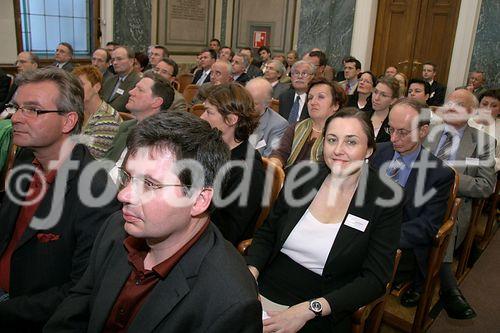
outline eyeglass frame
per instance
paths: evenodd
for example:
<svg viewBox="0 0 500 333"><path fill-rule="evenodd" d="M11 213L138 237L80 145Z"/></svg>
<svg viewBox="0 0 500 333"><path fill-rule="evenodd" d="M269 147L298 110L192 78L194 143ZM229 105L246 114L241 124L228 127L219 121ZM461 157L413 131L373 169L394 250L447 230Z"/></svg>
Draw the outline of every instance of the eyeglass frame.
<svg viewBox="0 0 500 333"><path fill-rule="evenodd" d="M384 128L384 131L391 136L392 134L396 133L397 136L401 138L405 138L406 137L415 130L421 128L421 126L418 126L410 130L402 129L396 129L390 126ZM407 131L405 132L400 132L402 131Z"/></svg>
<svg viewBox="0 0 500 333"><path fill-rule="evenodd" d="M122 167L118 167L118 185L120 186L120 190L124 188L130 184L133 179L135 179L141 182L145 185L146 192L156 191L168 187L181 187L186 189L190 189L191 187L190 185L178 184L166 184L156 183L150 180L143 177L137 177L133 176ZM122 181L122 176L128 177L126 183ZM146 183L149 182L150 184Z"/></svg>
<svg viewBox="0 0 500 333"><path fill-rule="evenodd" d="M29 117L36 118L41 114L54 113L58 113L61 115L67 112L60 110L53 110L35 109L37 108L31 109L27 108L23 106L23 107L20 106L14 103L9 103L5 105L5 109L8 110L9 113L13 114L17 113L17 111L21 110L21 113L25 116Z"/></svg>
<svg viewBox="0 0 500 333"><path fill-rule="evenodd" d="M300 72L291 72L291 76L297 77L298 78L302 78L300 77L306 78L313 75L312 73Z"/></svg>

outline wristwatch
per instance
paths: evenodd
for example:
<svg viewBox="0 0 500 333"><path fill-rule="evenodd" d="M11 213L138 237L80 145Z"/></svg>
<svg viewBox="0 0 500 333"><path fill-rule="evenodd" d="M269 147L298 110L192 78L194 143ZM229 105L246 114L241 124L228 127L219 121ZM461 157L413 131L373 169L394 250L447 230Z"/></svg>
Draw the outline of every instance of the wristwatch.
<svg viewBox="0 0 500 333"><path fill-rule="evenodd" d="M319 301L315 300L310 300L309 303L309 310L311 310L315 315L317 317L322 315L322 305Z"/></svg>

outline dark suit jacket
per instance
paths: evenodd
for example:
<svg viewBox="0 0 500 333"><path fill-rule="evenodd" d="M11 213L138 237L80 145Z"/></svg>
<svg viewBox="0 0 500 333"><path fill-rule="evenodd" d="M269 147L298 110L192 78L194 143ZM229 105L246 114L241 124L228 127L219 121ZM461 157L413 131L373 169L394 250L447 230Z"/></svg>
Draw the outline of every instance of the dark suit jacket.
<svg viewBox="0 0 500 333"><path fill-rule="evenodd" d="M389 114L384 120L378 133L377 132L376 141L378 143L386 142L390 141L390 136L386 131L386 130L389 126L388 122L389 120ZM373 110L370 114L370 119L372 115L374 111Z"/></svg>
<svg viewBox="0 0 500 333"><path fill-rule="evenodd" d="M62 69L68 72L72 72L75 66L71 61L66 62L63 66ZM55 62L54 61L53 66L57 66L57 62Z"/></svg>
<svg viewBox="0 0 500 333"><path fill-rule="evenodd" d="M435 81L434 80L431 86L431 91L429 99L427 101L427 105L430 106L442 106L444 102L445 98L446 91L446 87Z"/></svg>
<svg viewBox="0 0 500 333"><path fill-rule="evenodd" d="M137 125L138 121L136 119L132 119L121 123L117 133L112 143L111 147L108 151L104 156L104 158L111 160L115 162L119 159L122 153L126 146L126 141L129 134Z"/></svg>
<svg viewBox="0 0 500 333"><path fill-rule="evenodd" d="M225 185L221 192L221 199L227 198L232 193L236 191L243 191L243 196L248 196L248 200L242 205L239 204L239 197L223 207L217 207L212 211L211 216L212 221L220 230L223 236L235 246L244 240L252 237L256 222L260 214L265 178L265 171L263 165L261 156L247 140L231 150L231 162L244 162L244 168L238 167L231 168L226 179ZM249 150L249 156L248 160L246 159L247 149ZM247 170L249 173L249 180L245 175Z"/></svg>
<svg viewBox="0 0 500 333"><path fill-rule="evenodd" d="M4 71L1 68L0 70L0 102L2 102L6 100L9 94L11 79L10 77L6 75Z"/></svg>
<svg viewBox="0 0 500 333"><path fill-rule="evenodd" d="M136 72L132 71L125 79L120 85L120 89L124 90L123 94L116 93L112 98L114 88L117 83L119 76L115 75L106 80L104 83L100 94L101 94L102 99L112 106L116 110L119 112L129 112L125 106L127 104L129 96L129 91L133 89L138 81L140 80L140 76Z"/></svg>
<svg viewBox="0 0 500 333"><path fill-rule="evenodd" d="M69 289L76 284L86 269L93 242L103 222L121 206L114 198L110 203L103 203L100 207L90 208L83 202L79 194L79 181L85 167L94 160L86 147L78 144L72 152L71 160L79 162L77 170L71 169L67 174L62 166L58 171L58 177L68 176L65 188L55 189L58 179L51 185L35 213L35 217L43 218L55 213L54 208L62 209L59 216L54 216L56 224L52 227L39 230L28 227L22 236L11 258L10 289L10 300L0 303L0 326L2 331L25 331L34 332L39 331L65 297ZM12 236L20 207L6 195L0 210L0 255L4 252ZM100 197L107 185L115 187L104 170L100 170L93 179L86 179L81 183L86 186L91 186L90 190L94 197ZM19 180L24 194L30 185L24 176L31 175L32 171L25 169L21 172L15 173L8 186L10 191L20 197L15 186ZM22 149L16 159L15 166L31 166L34 156L29 149ZM59 235L59 239L47 242L40 241L38 235L44 234Z"/></svg>
<svg viewBox="0 0 500 333"><path fill-rule="evenodd" d="M273 88L272 94L272 98L275 99L279 99L279 96L283 93L289 90L291 86L290 83L286 83L278 82Z"/></svg>
<svg viewBox="0 0 500 333"><path fill-rule="evenodd" d="M284 118L288 120L289 115L291 110L294 103L295 90L291 88L287 91L283 92L279 97L279 114ZM307 105L307 101L306 101L303 106L299 121L300 121L310 117L309 116Z"/></svg>
<svg viewBox="0 0 500 333"><path fill-rule="evenodd" d="M5 99L1 102L0 103L0 112L4 110L5 109L5 105L9 103L17 89L17 84L14 82L10 87L7 95Z"/></svg>
<svg viewBox="0 0 500 333"><path fill-rule="evenodd" d="M351 202L346 215L351 214L369 221L364 232L347 226L344 219L331 249L322 274L322 294L316 297L325 297L331 306L333 321L345 330L347 325L350 332L350 314L361 306L381 296L385 291L385 287L391 276L394 264L394 257L398 246L402 209L400 204L392 207L381 207L374 203L379 198L388 199L393 197L394 193L379 177L376 171L365 166L360 184ZM276 258L286 240L311 203L312 198L302 205L297 207L290 206L285 199L286 183L269 216L255 234L246 258L247 264L254 266L261 272ZM297 199L303 198L313 190L318 190L330 171L324 164L320 164L319 174L290 192ZM364 200L360 207L355 204L357 194L362 184L366 184Z"/></svg>
<svg viewBox="0 0 500 333"><path fill-rule="evenodd" d="M247 82L251 79L248 75L247 73L243 72L235 81L245 86Z"/></svg>
<svg viewBox="0 0 500 333"><path fill-rule="evenodd" d="M454 181L454 173L452 169L447 166L427 149L423 148L414 163L430 163L424 172L422 168L419 176L419 169L413 168L410 173L404 189L403 219L401 229L400 247L406 249L412 249L415 255L419 269L422 274L421 278L425 278L427 269L427 265L428 253L434 237L443 223L449 197L451 186ZM394 150L391 142L378 143L376 152L372 158L371 163L374 168L380 169L383 163L390 163L394 155ZM422 200L423 195L434 189L436 193L424 203L417 205L417 201ZM417 193L417 185L420 181L423 186L420 193ZM382 172L386 171L385 167Z"/></svg>
<svg viewBox="0 0 500 333"><path fill-rule="evenodd" d="M209 225L201 237L170 271L165 279L159 281L148 296L129 328L129 332L262 332L261 306L257 298L257 289L253 278L246 267L241 257L231 245L227 243L213 225ZM59 308L45 328L44 332L101 332L118 295L131 272L131 266L126 258L128 254L122 243L127 235L124 230L122 212L117 212L107 222L97 237L91 256L89 266L80 282L71 290L70 295Z"/></svg>
<svg viewBox="0 0 500 333"><path fill-rule="evenodd" d="M201 77L203 73L203 69L199 69L194 73L194 77L192 83L192 84L196 84ZM209 73L203 82L204 83L210 82L210 75Z"/></svg>
<svg viewBox="0 0 500 333"><path fill-rule="evenodd" d="M252 64L250 64L246 72L246 73L250 78L251 79L256 77L263 76L263 74L262 70L258 67Z"/></svg>

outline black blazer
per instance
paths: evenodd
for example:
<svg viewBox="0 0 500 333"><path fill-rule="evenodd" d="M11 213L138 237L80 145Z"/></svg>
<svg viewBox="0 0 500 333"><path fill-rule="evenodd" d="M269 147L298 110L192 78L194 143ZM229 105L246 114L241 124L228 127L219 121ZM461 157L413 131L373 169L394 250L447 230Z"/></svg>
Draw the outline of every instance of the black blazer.
<svg viewBox="0 0 500 333"><path fill-rule="evenodd" d="M429 99L427 101L427 105L430 106L442 106L444 102L445 98L446 91L446 87L435 81L434 80L431 86L431 91Z"/></svg>
<svg viewBox="0 0 500 333"><path fill-rule="evenodd" d="M449 197L451 186L454 181L454 171L446 165L429 151L423 147L420 153L414 162L429 163L429 167L426 169L424 174L420 175L417 168L412 169L410 173L404 189L403 216L401 230L400 247L406 249L412 249L415 255L419 269L422 274L421 278L425 278L427 270L427 265L428 253L434 237L443 223ZM377 145L377 149L371 161L372 166L379 170L383 164L391 161L394 155L394 151L392 143L386 142ZM432 190L436 190L435 194L424 203L420 203L415 200L422 200L422 196ZM423 180L423 192L417 193L417 181L419 182Z"/></svg>
<svg viewBox="0 0 500 333"><path fill-rule="evenodd" d="M390 141L390 136L386 131L387 128L389 128L389 123L388 125L389 117L389 113L382 123L378 133L377 132L376 141L378 143L386 142ZM375 111L372 111L370 114L370 119L372 115Z"/></svg>
<svg viewBox="0 0 500 333"><path fill-rule="evenodd" d="M248 75L247 73L243 72L235 81L245 86L247 82L251 79Z"/></svg>
<svg viewBox="0 0 500 333"><path fill-rule="evenodd" d="M54 208L62 208L55 225L48 229L37 230L28 227L22 236L11 258L10 289L10 300L0 303L0 326L2 331L39 331L65 297L68 291L80 278L85 271L93 242L100 227L107 217L120 208L120 204L114 199L95 208L88 207L80 198L78 191L80 178L85 168L94 160L86 147L82 145L76 145L70 158L79 163L78 168L69 170L65 191L60 194L65 196L60 198L54 188L58 181L51 185L35 213L36 217L43 218L55 213ZM0 255L4 252L11 238L19 212L20 206L14 203L9 196L5 196L0 212ZM96 199L105 191L107 183L115 189L105 170L100 170L93 179L86 179L81 183L88 187L91 182L91 191ZM19 180L24 193L28 189L29 183L23 176L31 175L32 171L25 169L21 172L15 173L8 185L10 192L18 193L15 186ZM21 165L30 166L35 156L29 149L22 149L16 159L14 168ZM52 234L58 236L58 239L46 242L39 239L42 234ZM58 177L64 177L65 171L62 166L58 171ZM57 200L52 209L53 199Z"/></svg>
<svg viewBox="0 0 500 333"><path fill-rule="evenodd" d="M294 103L295 90L292 88L287 91L283 92L279 97L279 114L284 118L288 120L289 115L291 110ZM307 105L307 99L306 97L306 101L304 104L301 112L299 121L300 121L310 117L309 116Z"/></svg>
<svg viewBox="0 0 500 333"><path fill-rule="evenodd" d="M221 194L222 199L226 198L236 191L243 191L243 196L249 197L245 204L239 205L239 196L229 204L223 207L215 207L211 214L211 218L213 222L220 230L223 236L235 246L244 240L252 237L256 223L261 211L261 204L263 193L265 178L265 172L260 153L246 140L236 147L231 150L231 161L244 163L245 168L237 167L231 168L226 179L226 182ZM248 182L245 176L246 171L250 172ZM246 159L247 149L251 152L248 160Z"/></svg>
<svg viewBox="0 0 500 333"><path fill-rule="evenodd" d="M402 212L401 204L385 208L378 206L375 202L378 198L391 199L395 194L379 177L375 170L365 166L360 181L360 185L351 202L346 215L351 214L369 221L364 233L345 224L345 217L340 228L325 265L322 277L322 295L316 296L326 298L332 309L332 319L336 325L344 328L349 327L350 314L360 307L381 296L385 291L386 283L390 280L393 268L395 255L398 245ZM254 266L261 272L276 258L286 240L311 203L313 198L299 207L293 207L287 204L284 193L289 190L285 184L276 203L267 219L257 231L245 258L248 265ZM318 190L330 171L324 164L320 164L319 174L291 192L294 198L303 198L313 190ZM362 184L366 184L366 193L363 204L359 206L355 205L356 197L361 190Z"/></svg>
<svg viewBox="0 0 500 333"><path fill-rule="evenodd" d="M356 87L356 89L353 94L354 95L347 95L348 99L347 106L350 107L354 107L359 109L359 110L367 112L371 114L373 112L372 101L372 95L370 94L371 95L367 98L367 102L364 107L360 109L358 105L358 100L359 96L358 92Z"/></svg>
<svg viewBox="0 0 500 333"><path fill-rule="evenodd" d="M248 270L242 258L213 225L209 225L201 237L183 256L164 279L159 281L148 296L130 326L127 332L254 332L262 332L262 311L255 282ZM43 332L83 332L96 333L102 331L115 302L132 269L127 259L128 254L122 243L127 235L123 227L124 222L121 212L117 212L105 224L96 239L87 270L79 283L75 286L46 326Z"/></svg>
<svg viewBox="0 0 500 333"><path fill-rule="evenodd" d="M246 72L250 79L257 77L263 76L263 72L262 71L259 67L261 66L259 65L258 67L252 64L250 64Z"/></svg>
<svg viewBox="0 0 500 333"><path fill-rule="evenodd" d="M196 84L201 77L203 73L203 69L199 69L194 73L194 77L192 83L192 84ZM210 82L210 75L209 73L203 82L204 83Z"/></svg>

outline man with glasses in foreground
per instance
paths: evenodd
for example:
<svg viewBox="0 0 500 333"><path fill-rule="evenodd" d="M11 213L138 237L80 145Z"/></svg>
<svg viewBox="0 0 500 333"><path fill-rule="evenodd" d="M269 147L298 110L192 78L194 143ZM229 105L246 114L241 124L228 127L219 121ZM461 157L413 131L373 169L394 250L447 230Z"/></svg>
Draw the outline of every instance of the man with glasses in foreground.
<svg viewBox="0 0 500 333"><path fill-rule="evenodd" d="M86 269L93 241L104 220L119 208L119 204L115 199L116 191L105 170L97 167L89 151L84 145L75 143L69 136L80 133L83 121L83 90L77 78L59 68L49 67L44 69L26 72L17 77L18 88L9 108L13 109L13 143L19 147L13 168L7 181L6 192L0 210L0 330L10 332L38 332Z"/></svg>
<svg viewBox="0 0 500 333"><path fill-rule="evenodd" d="M229 159L230 153L219 131L212 129L208 123L187 112L169 112L153 115L138 124L127 140L128 155L120 176L122 188L117 197L123 204L123 209L110 217L97 237L87 271L45 328L45 332L77 331L104 332L262 332L261 309L256 286L242 258L210 221L209 214L212 198L219 189L215 180L217 173Z"/></svg>
<svg viewBox="0 0 500 333"><path fill-rule="evenodd" d="M390 136L390 142L378 143L376 152L371 162L374 167L404 188L403 209L403 219L401 227L400 247L402 251L402 256L398 269L395 281L395 285L408 281L413 281L412 287L402 295L400 301L403 306L410 307L417 305L423 288L423 283L427 274L428 254L434 238L443 222L451 186L454 180L454 172L428 150L422 147L422 143L429 133L429 126L430 116L424 104L415 99L403 98L394 104L389 115L389 126L386 130Z"/></svg>
<svg viewBox="0 0 500 333"><path fill-rule="evenodd" d="M283 118L287 119L290 124L294 124L298 121L309 118L307 106L307 92L309 85L315 74L315 66L309 62L301 60L303 61L298 61L292 66L291 73L292 88L282 93L279 97L279 113Z"/></svg>

